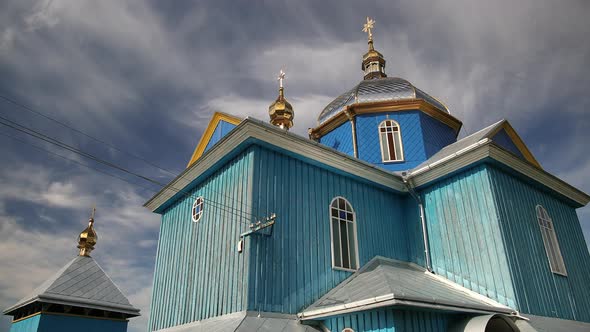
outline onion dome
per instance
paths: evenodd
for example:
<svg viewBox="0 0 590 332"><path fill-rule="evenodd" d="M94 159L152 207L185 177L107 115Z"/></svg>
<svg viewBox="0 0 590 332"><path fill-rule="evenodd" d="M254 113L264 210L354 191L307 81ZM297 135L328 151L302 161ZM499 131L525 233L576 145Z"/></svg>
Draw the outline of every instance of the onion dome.
<svg viewBox="0 0 590 332"><path fill-rule="evenodd" d="M279 127L282 129L289 130L293 125L294 112L291 105L284 96L284 92L283 81L285 78L285 72L281 70L278 77L279 85L279 95L275 101L269 107L269 113L271 125L272 124Z"/></svg>
<svg viewBox="0 0 590 332"><path fill-rule="evenodd" d="M80 233L78 243L79 243L77 247L79 250L79 256L90 256L91 251L94 250L94 246L97 242L98 237L93 227L94 219L95 209L93 209L91 217L89 220L89 223L86 229L85 229Z"/></svg>
<svg viewBox="0 0 590 332"><path fill-rule="evenodd" d="M422 99L441 111L445 113L449 113L447 107L439 101L413 85L405 79L394 77L385 77L383 78L364 80L348 91L338 97L325 107L318 117L318 125L322 124L342 111L348 106L360 104L387 101L394 101Z"/></svg>

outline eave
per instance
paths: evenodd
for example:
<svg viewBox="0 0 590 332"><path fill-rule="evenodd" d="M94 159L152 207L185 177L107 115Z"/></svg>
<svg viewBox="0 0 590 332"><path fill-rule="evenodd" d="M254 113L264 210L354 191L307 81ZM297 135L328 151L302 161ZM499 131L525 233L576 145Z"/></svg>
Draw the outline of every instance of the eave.
<svg viewBox="0 0 590 332"><path fill-rule="evenodd" d="M423 99L418 98L411 99L357 103L347 106L341 111L325 122L315 128L310 129L310 135L313 137L321 137L339 126L349 120L349 117L353 117L359 115L374 113L394 112L418 110L440 121L453 129L457 136L463 123L448 113L437 108Z"/></svg>
<svg viewBox="0 0 590 332"><path fill-rule="evenodd" d="M405 192L406 188L400 177L396 176L389 172L373 165L340 152L308 139L251 118L247 118L212 148L205 153L201 157L143 205L152 211L159 213L161 208L172 198L176 196L189 185L209 171L229 155L234 154L252 144L266 145L304 158L318 163L323 166L328 167L353 176L399 192Z"/></svg>
<svg viewBox="0 0 590 332"><path fill-rule="evenodd" d="M454 154L440 160L432 164L427 165L418 169L411 170L407 175L416 187L424 186L450 174L454 173L479 162L487 160L493 160L525 177L537 182L582 206L584 206L590 202L590 196L582 191L574 187L562 180L531 163L521 159L511 153L496 145L490 140L486 138Z"/></svg>
<svg viewBox="0 0 590 332"><path fill-rule="evenodd" d="M156 213L160 213L169 201L176 196L180 196L187 186L205 176L226 159L253 144L258 144L292 154L326 167L398 192L408 192L402 177L313 141L275 127L255 119L247 118L201 157L145 203L144 206ZM590 196L531 163L521 159L498 146L487 138L475 144L433 163L420 168L408 171L406 175L416 187L424 186L456 172L480 162L494 160L528 178L539 183L580 205L584 206L590 202Z"/></svg>

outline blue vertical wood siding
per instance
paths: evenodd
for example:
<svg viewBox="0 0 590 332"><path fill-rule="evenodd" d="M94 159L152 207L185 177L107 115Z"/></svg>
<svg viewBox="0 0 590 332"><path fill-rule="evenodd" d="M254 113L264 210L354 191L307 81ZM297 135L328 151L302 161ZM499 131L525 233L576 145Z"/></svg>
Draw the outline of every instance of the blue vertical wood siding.
<svg viewBox="0 0 590 332"><path fill-rule="evenodd" d="M41 317L41 315L36 315L12 324L10 330L10 332L37 332L38 330Z"/></svg>
<svg viewBox="0 0 590 332"><path fill-rule="evenodd" d="M253 154L252 150L246 150L190 191L193 197L185 197L178 200L163 213L162 217L154 280L149 328L153 330L174 326L229 313L245 310L246 306L249 262L247 252L240 254L236 250L240 233L245 231L251 221L251 187ZM192 205L196 196L203 196L205 200L202 218L198 223L194 223L191 218Z"/></svg>
<svg viewBox="0 0 590 332"><path fill-rule="evenodd" d="M360 182L349 176L341 175L278 152L261 147L256 147L254 187L254 210L261 215L276 213L277 217L271 237L251 236L246 244L250 251L250 276L248 309L275 312L296 313L311 304L350 275L351 272L332 269L329 209L330 201L337 196L343 196L351 203L356 214L360 267L377 255L403 260L408 260L408 246L402 202L403 196Z"/></svg>
<svg viewBox="0 0 590 332"><path fill-rule="evenodd" d="M586 321L590 321L590 256L575 209L565 201L554 194L542 190L498 168L490 168L494 196L499 213L502 237L512 275L519 310L525 313ZM542 205L551 216L567 272L566 277L551 272L538 223L535 209L538 204Z"/></svg>
<svg viewBox="0 0 590 332"><path fill-rule="evenodd" d="M209 141L204 150L205 153L207 151L218 142L226 135L237 126L222 120L220 120L217 125Z"/></svg>
<svg viewBox="0 0 590 332"><path fill-rule="evenodd" d="M446 332L449 320L449 316L441 313L422 311L383 309L379 310L366 311L337 317L325 320L323 323L330 332L340 332L345 328L351 328L356 332L440 332Z"/></svg>
<svg viewBox="0 0 590 332"><path fill-rule="evenodd" d="M12 324L10 332L77 332L81 331L88 332L102 332L106 331L113 332L127 332L128 321L120 321L83 317L49 314L40 314Z"/></svg>
<svg viewBox="0 0 590 332"><path fill-rule="evenodd" d="M506 251L496 209L490 181L489 172L485 165L480 165L443 180L421 191L424 198L425 208L433 268L435 272L463 286L511 307L515 307L516 301L507 260Z"/></svg>
<svg viewBox="0 0 590 332"><path fill-rule="evenodd" d="M329 147L354 157L354 152L352 134L352 129L350 121L347 121L331 131L320 138L320 143L321 143Z"/></svg>

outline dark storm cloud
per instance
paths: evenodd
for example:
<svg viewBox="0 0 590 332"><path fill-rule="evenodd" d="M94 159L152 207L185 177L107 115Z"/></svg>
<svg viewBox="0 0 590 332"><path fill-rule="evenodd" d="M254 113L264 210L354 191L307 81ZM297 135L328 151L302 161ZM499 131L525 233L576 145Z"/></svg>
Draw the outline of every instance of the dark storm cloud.
<svg viewBox="0 0 590 332"><path fill-rule="evenodd" d="M366 37L361 30L366 15L376 18L375 45L386 57L388 75L403 77L447 103L453 114L463 120L467 134L504 117L508 118L546 169L589 193L590 158L585 143L589 140L590 45L585 42L590 31L588 1L551 2L547 1L390 1L200 1L13 1L0 4L0 92L175 172L184 167L214 110L266 120L267 105L277 97L275 75L282 66L287 72L286 95L296 109L296 133L304 135L326 103L361 80L360 58L366 49ZM140 207L156 187L124 174L118 174L152 189L142 188L99 174L0 136L2 153L0 180L0 240L2 272L0 287L0 306L7 307L65 263L75 253L73 240L84 225L91 204L99 205L97 259L143 311L144 317L131 321L136 331L145 329L159 218ZM165 182L172 175L4 102L0 102L0 114L28 125L122 165ZM579 211L587 239L590 234L590 211L586 208ZM7 252L24 251L22 243L31 243L18 260ZM16 134L2 127L0 133ZM39 253L48 257L39 263ZM67 155L81 162L81 157Z"/></svg>

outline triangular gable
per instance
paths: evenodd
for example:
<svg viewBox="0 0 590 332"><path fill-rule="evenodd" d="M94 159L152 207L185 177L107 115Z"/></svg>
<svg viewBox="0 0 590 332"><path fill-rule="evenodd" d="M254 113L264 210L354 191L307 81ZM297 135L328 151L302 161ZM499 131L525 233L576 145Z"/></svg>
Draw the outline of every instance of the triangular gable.
<svg viewBox="0 0 590 332"><path fill-rule="evenodd" d="M196 147L188 164L187 163L187 168L191 166L194 162L200 158L203 154L205 152L242 121L242 119L236 117L222 112L215 112L212 117L197 146Z"/></svg>
<svg viewBox="0 0 590 332"><path fill-rule="evenodd" d="M542 168L538 161L535 158L524 142L509 123L508 121L504 119L492 130L485 136L495 142L496 142L501 146L505 148L511 152L517 155L521 155L525 160L538 167ZM518 151L514 151L515 148Z"/></svg>

